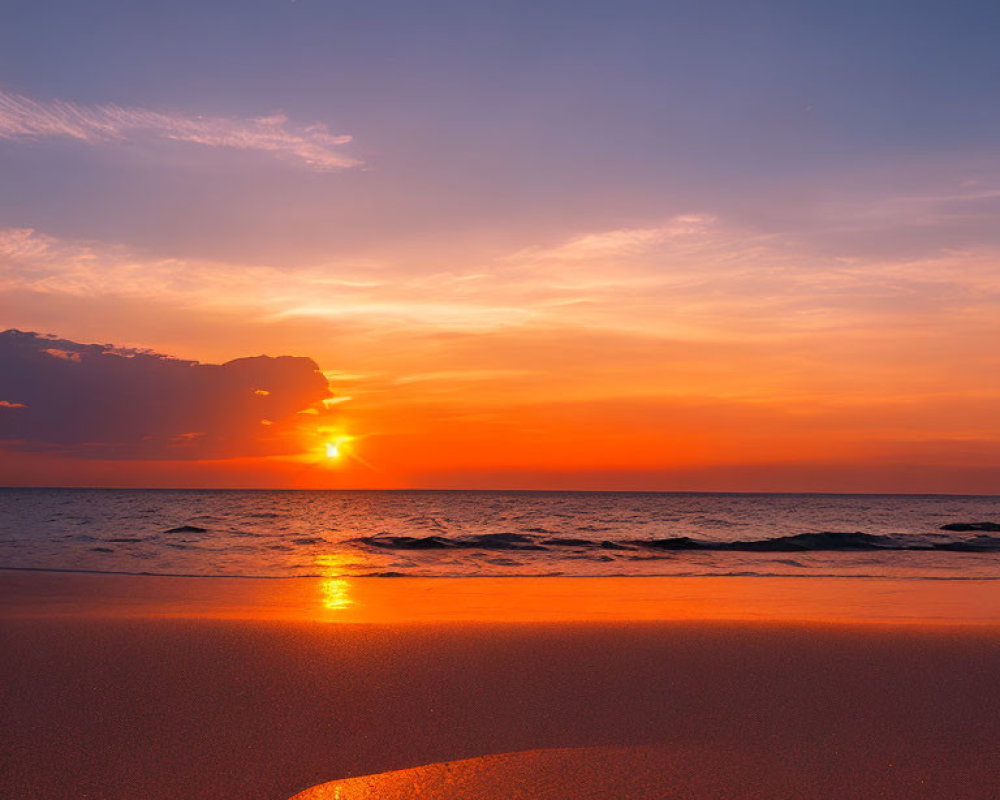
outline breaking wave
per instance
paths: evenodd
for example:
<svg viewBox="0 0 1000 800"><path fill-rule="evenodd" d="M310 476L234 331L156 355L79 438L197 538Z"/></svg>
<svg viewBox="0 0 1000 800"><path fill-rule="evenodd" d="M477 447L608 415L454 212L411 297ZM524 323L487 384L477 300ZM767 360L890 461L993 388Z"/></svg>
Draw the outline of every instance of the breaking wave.
<svg viewBox="0 0 1000 800"><path fill-rule="evenodd" d="M693 538L685 536L661 538L615 540L568 537L548 537L532 534L510 533L491 533L456 537L434 536L370 536L353 539L354 544L385 550L441 550L460 549L551 552L554 548L573 548L583 550L635 550L741 552L904 551L991 552L1000 552L1000 537L983 534L966 537L947 536L943 534L909 535L878 535L861 532L841 532L834 531L790 535L761 539L726 541ZM960 530L984 530L980 527L964 527ZM967 523L968 526L989 525L994 523ZM949 530L957 530L955 526L945 526Z"/></svg>

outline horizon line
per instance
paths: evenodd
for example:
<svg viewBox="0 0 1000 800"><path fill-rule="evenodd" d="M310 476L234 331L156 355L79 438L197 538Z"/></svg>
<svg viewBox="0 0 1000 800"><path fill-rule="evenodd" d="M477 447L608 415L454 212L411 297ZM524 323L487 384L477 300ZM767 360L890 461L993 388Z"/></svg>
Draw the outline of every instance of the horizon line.
<svg viewBox="0 0 1000 800"><path fill-rule="evenodd" d="M469 493L556 493L599 494L679 494L734 495L771 495L888 496L931 497L943 496L1000 498L1000 493L926 492L905 492L813 490L809 491L779 490L774 491L752 490L651 489L557 489L535 488L467 488L404 487L386 488L340 487L312 488L282 487L153 487L45 485L14 485L2 484L0 490L61 490L96 491L200 492L415 492L434 493L454 492Z"/></svg>

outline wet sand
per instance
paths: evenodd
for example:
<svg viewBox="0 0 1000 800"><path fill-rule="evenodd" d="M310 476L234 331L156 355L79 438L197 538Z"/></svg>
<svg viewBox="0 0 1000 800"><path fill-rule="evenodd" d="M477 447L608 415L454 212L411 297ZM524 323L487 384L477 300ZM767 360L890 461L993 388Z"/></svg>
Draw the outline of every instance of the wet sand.
<svg viewBox="0 0 1000 800"><path fill-rule="evenodd" d="M320 581L223 581L0 573L0 798L139 800L218 798L337 798L663 797L692 798L995 798L1000 776L1000 596L993 584L877 582L823 584L805 580L699 579L692 586L657 578L645 586L633 579L424 582L386 579L325 585Z"/></svg>

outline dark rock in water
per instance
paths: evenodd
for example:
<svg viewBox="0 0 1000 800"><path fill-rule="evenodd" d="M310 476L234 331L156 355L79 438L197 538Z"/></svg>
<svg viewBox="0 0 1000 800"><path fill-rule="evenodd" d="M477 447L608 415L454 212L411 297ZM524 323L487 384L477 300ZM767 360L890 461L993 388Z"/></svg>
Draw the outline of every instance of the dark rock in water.
<svg viewBox="0 0 1000 800"><path fill-rule="evenodd" d="M94 552L110 553L113 552L113 548L101 547L94 547L89 549Z"/></svg>
<svg viewBox="0 0 1000 800"><path fill-rule="evenodd" d="M309 545L322 544L326 542L326 540L320 537L299 537L291 540L293 544L302 545Z"/></svg>
<svg viewBox="0 0 1000 800"><path fill-rule="evenodd" d="M977 523L953 523L942 526L941 530L957 532L975 532L979 531L988 532L1000 532L1000 523L990 522L979 522Z"/></svg>
<svg viewBox="0 0 1000 800"><path fill-rule="evenodd" d="M394 571L385 571L383 572L378 572L368 573L361 577L399 578L406 577L405 573Z"/></svg>
<svg viewBox="0 0 1000 800"><path fill-rule="evenodd" d="M166 530L164 533L205 533L209 530L197 526L189 525L184 525Z"/></svg>

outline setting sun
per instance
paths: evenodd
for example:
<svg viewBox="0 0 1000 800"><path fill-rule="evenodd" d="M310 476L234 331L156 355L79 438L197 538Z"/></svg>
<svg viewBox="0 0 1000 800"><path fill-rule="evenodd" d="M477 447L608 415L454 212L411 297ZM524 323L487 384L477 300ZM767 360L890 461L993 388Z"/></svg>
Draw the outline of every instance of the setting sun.
<svg viewBox="0 0 1000 800"><path fill-rule="evenodd" d="M345 445L351 441L351 437L345 436L326 442L325 447L325 455L327 459L334 460L338 460L345 455Z"/></svg>

